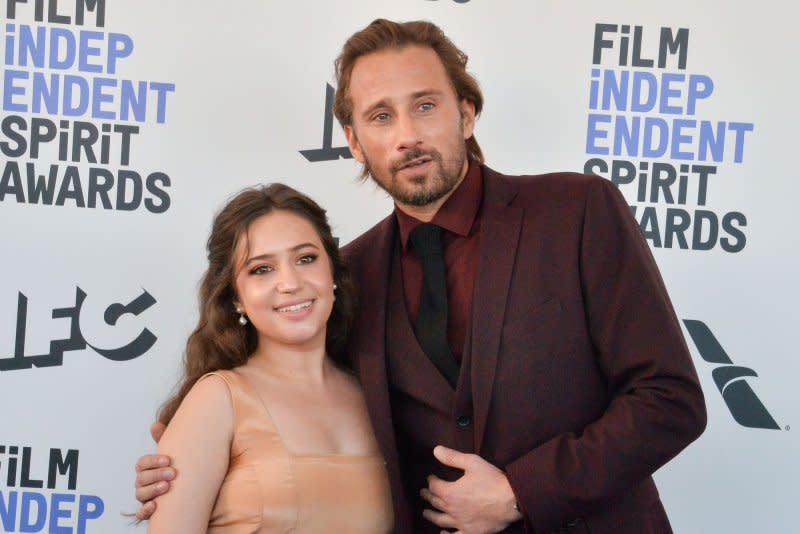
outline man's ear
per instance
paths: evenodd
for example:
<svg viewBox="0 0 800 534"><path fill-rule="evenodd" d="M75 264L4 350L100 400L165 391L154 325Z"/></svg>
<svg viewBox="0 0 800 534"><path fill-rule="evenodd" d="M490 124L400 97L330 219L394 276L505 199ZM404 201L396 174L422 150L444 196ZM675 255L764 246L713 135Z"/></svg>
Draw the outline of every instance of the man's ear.
<svg viewBox="0 0 800 534"><path fill-rule="evenodd" d="M462 99L459 106L461 111L463 134L465 140L472 137L475 124L475 107L474 103L466 99Z"/></svg>
<svg viewBox="0 0 800 534"><path fill-rule="evenodd" d="M348 144L348 146L353 156L358 162L363 164L365 161L361 148L356 135L354 129L352 125L345 125L343 128L344 134Z"/></svg>

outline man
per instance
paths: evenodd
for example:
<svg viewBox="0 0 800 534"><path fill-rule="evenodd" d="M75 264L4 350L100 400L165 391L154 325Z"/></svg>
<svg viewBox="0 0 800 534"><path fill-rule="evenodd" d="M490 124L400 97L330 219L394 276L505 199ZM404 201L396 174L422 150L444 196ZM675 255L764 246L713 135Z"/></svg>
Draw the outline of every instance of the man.
<svg viewBox="0 0 800 534"><path fill-rule="evenodd" d="M395 199L395 212L345 247L361 287L351 352L387 466L393 491L397 532L525 532L660 533L672 531L650 475L698 436L705 427L704 401L697 377L658 270L624 199L608 180L577 174L508 177L486 168L472 129L484 102L476 81L465 70L467 59L433 23L377 20L348 40L336 62L338 85L334 108L354 157L364 165L364 170ZM174 471L150 468L167 459L150 456L140 459L137 497L144 502L164 491ZM151 503L139 515L153 513ZM425 243L435 243L429 257Z"/></svg>

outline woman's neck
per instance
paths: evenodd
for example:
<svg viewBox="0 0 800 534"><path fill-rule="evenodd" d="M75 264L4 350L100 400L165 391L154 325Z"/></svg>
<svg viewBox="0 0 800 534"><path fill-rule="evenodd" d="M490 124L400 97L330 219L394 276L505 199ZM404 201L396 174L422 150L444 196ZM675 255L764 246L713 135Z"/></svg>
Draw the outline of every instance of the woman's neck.
<svg viewBox="0 0 800 534"><path fill-rule="evenodd" d="M282 346L270 343L268 347L258 348L248 361L246 365L254 369L276 378L308 383L323 382L335 366L326 353L324 344L310 347Z"/></svg>

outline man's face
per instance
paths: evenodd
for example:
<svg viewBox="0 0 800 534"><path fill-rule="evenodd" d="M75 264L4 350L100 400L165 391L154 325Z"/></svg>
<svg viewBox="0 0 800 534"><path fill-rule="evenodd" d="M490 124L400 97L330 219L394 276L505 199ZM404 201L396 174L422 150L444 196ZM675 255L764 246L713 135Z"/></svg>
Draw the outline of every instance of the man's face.
<svg viewBox="0 0 800 534"><path fill-rule="evenodd" d="M354 64L351 76L349 94L353 107L352 124L343 129L353 156L366 166L374 180L393 197L398 204L410 206L428 206L444 200L465 175L467 167L465 140L472 135L475 116L474 106L465 100L459 101L441 61L431 48L418 46L407 46L400 49L387 49L361 56Z"/></svg>

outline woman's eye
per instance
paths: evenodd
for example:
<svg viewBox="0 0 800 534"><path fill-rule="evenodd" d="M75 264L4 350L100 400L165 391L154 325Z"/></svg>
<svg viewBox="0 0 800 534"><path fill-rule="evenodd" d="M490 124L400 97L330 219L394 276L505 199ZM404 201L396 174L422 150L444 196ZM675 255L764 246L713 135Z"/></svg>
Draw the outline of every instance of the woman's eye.
<svg viewBox="0 0 800 534"><path fill-rule="evenodd" d="M307 255L298 259L298 263L301 264L308 264L313 262L318 257L315 255Z"/></svg>
<svg viewBox="0 0 800 534"><path fill-rule="evenodd" d="M270 266L264 265L262 265L257 267L251 271L254 274L265 274L272 271L273 270Z"/></svg>

